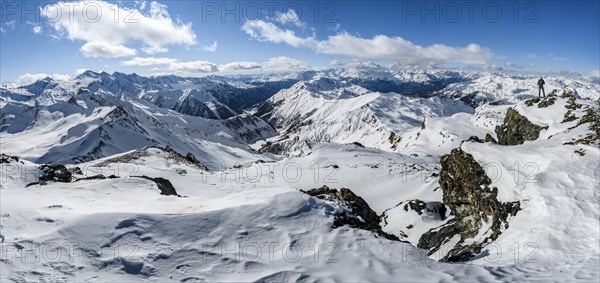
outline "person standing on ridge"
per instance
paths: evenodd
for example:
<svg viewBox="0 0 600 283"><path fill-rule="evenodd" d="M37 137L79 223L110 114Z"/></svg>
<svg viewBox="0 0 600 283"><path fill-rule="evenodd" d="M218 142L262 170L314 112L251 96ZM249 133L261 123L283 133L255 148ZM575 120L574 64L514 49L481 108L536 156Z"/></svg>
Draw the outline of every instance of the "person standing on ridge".
<svg viewBox="0 0 600 283"><path fill-rule="evenodd" d="M544 86L545 82L542 77L538 80L538 82L537 83L539 88L538 91L538 97L541 97L541 95L539 94L543 93L543 97L545 97L545 93Z"/></svg>

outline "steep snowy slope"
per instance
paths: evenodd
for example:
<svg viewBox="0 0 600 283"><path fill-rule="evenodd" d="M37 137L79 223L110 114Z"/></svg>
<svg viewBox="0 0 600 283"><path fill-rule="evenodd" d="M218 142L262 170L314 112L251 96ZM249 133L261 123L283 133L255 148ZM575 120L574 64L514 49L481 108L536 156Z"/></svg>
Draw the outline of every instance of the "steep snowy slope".
<svg viewBox="0 0 600 283"><path fill-rule="evenodd" d="M274 135L275 131L263 121L258 118L244 114L223 120L213 120L185 115L172 111L159 108L142 100L127 100L117 99L109 94L99 92L95 94L84 93L74 96L67 101L61 101L45 106L24 104L12 101L3 107L0 117L3 124L1 135L3 142L3 153L14 154L42 163L52 162L65 163L75 163L112 155L149 145L173 148L183 154L191 153L210 162L219 161L219 153L214 152L215 148L222 147L224 151L239 151L238 156L252 155L242 148L248 143Z"/></svg>
<svg viewBox="0 0 600 283"><path fill-rule="evenodd" d="M481 105L487 102L500 103L514 103L526 99L538 96L538 89L537 82L540 76L534 75L519 75L507 73L487 73L476 79L452 84L437 92L434 95L445 97L450 97L460 99L473 106ZM571 91L576 95L580 97L595 100L600 98L600 85L594 83L562 77L551 76L544 79L546 83L544 87L547 95L554 91L560 93L566 89Z"/></svg>
<svg viewBox="0 0 600 283"><path fill-rule="evenodd" d="M471 108L460 101L448 100L436 98L412 98L394 93L374 93L352 83L341 81L328 77L321 77L310 81L300 82L289 89L281 91L272 97L264 104L258 108L256 113L273 125L279 130L282 136L275 140L275 145L267 145L266 150L278 153L300 153L307 150L307 144L312 142L359 143L365 146L394 151L401 139L401 135L408 130L416 127L420 127L425 117L446 117L458 112L472 112Z"/></svg>
<svg viewBox="0 0 600 283"><path fill-rule="evenodd" d="M597 261L599 250L597 244L599 233L598 219L600 209L597 202L600 165L600 153L598 148L600 124L598 103L586 100L576 100L574 96L566 94L537 102L523 102L511 107L535 124L544 127L537 139L518 145L501 145L494 142L484 143L482 136L486 134L497 137L498 130L493 128L503 123L508 106L485 106L469 119L459 113L447 120L428 120L425 129L419 130L417 139L406 145L411 151L424 150L429 154L447 154L451 148L459 147L469 154L484 168L486 174L491 180L490 187L497 187L499 202L519 202L520 210L509 221L493 244L487 243L481 251L482 256L475 259L475 263L502 265L514 262L546 266L568 266L571 261ZM386 224L383 229L417 244L424 232L441 225L443 218L430 207L416 208L407 203L402 204L386 212ZM431 257L442 258L456 245L456 239L446 243ZM470 240L476 242L492 232L484 223L480 230L480 234ZM463 143L468 135L480 136L481 140ZM425 196L419 200L435 205L430 197ZM506 257L507 252L515 257ZM439 130L446 129L446 134ZM524 127L518 124L513 126Z"/></svg>
<svg viewBox="0 0 600 283"><path fill-rule="evenodd" d="M534 77L446 71L391 71L372 66L277 76L190 79L171 76L148 78L133 75L86 72L70 83L43 79L28 87L2 91L0 108L0 247L0 281L155 281L159 282L250 281L266 282L311 281L429 282L434 281L568 281L597 282L600 278L600 207L598 201L600 186L600 107L594 83L546 77L548 93L556 86L556 94L544 99L533 99L532 89L511 93ZM381 79L387 82L410 82L427 90L445 88L424 94L374 91L368 84ZM480 100L460 100L470 86L488 87L491 83L504 91L490 92ZM306 192L317 188L322 191L339 188L340 199ZM190 96L199 101L189 105L193 111L172 108ZM244 106L235 101L254 90L258 98ZM273 97L257 90L276 84ZM228 108L231 114L200 117L221 111ZM263 103L251 111L240 111L258 103ZM448 79L449 86L432 83ZM365 218L362 213L372 211L373 217Z"/></svg>

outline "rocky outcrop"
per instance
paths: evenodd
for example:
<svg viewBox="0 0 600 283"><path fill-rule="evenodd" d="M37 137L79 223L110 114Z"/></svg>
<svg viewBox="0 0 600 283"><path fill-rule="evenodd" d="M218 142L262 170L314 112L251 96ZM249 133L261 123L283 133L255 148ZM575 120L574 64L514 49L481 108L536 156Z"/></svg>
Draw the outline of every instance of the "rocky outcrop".
<svg viewBox="0 0 600 283"><path fill-rule="evenodd" d="M584 136L578 139L573 139L572 141L564 143L567 145L583 144L586 145L600 145L600 116L599 109L595 107L589 107L585 110L585 114L581 118L576 125L569 129L573 129L588 123L588 133Z"/></svg>
<svg viewBox="0 0 600 283"><path fill-rule="evenodd" d="M15 156L12 156L4 154L0 154L0 164L6 163L19 162L19 157Z"/></svg>
<svg viewBox="0 0 600 283"><path fill-rule="evenodd" d="M168 195L166 196L174 195L180 197L181 197L176 191L174 187L170 181L164 178L158 177L154 178L143 175L144 176L133 176L136 177L145 179L150 180L156 183L158 188L161 192L161 195Z"/></svg>
<svg viewBox="0 0 600 283"><path fill-rule="evenodd" d="M490 135L492 134L487 133L485 136L484 141L486 142L497 143L497 141Z"/></svg>
<svg viewBox="0 0 600 283"><path fill-rule="evenodd" d="M475 136L471 136L466 140L464 141L469 142L483 143L484 141L479 138L480 137Z"/></svg>
<svg viewBox="0 0 600 283"><path fill-rule="evenodd" d="M208 167L200 162L193 154L189 153L185 156L184 156L168 146L163 148L155 146L145 146L134 151L120 156L108 159L92 166L97 167L104 167L112 165L110 164L123 163L130 163L134 161L138 160L151 155L152 154L148 151L153 148L162 150L165 154L165 159L173 161L179 164L186 164L190 166L200 170L209 171Z"/></svg>
<svg viewBox="0 0 600 283"><path fill-rule="evenodd" d="M338 204L345 209L345 211L336 215L332 228L335 228L347 225L354 228L362 229L371 231L392 240L399 240L396 236L383 232L380 225L381 217L374 211L370 207L366 201L361 197L356 195L350 190L346 188L341 188L340 190L332 189L326 186L321 187L302 192L319 199L337 203Z"/></svg>
<svg viewBox="0 0 600 283"><path fill-rule="evenodd" d="M538 104L538 108L546 108L549 106L553 105L556 101L556 95L549 95L549 96L543 99Z"/></svg>
<svg viewBox="0 0 600 283"><path fill-rule="evenodd" d="M532 141L537 139L541 131L548 128L531 123L526 117L520 114L512 108L508 108L506 116L502 125L496 126L495 131L498 138L498 143L502 145L517 145L522 144L526 141Z"/></svg>
<svg viewBox="0 0 600 283"><path fill-rule="evenodd" d="M490 187L491 181L483 169L472 156L458 147L449 154L442 157L441 162L442 167L440 173L439 184L443 192L443 203L450 208L455 217L440 227L434 228L422 235L419 240L418 247L430 250L429 254L433 254L446 244L457 235L459 236L458 242L450 249L443 256L442 261L464 261L481 252L481 248L487 243L496 239L501 234L502 230L508 228L507 217L516 215L520 208L520 202L501 203L497 199L498 188ZM466 243L466 239L472 239L478 235L488 235L483 239ZM488 231L481 231L482 227L490 227Z"/></svg>
<svg viewBox="0 0 600 283"><path fill-rule="evenodd" d="M60 182L71 182L72 178L72 174L64 165L58 164L45 164L40 166L41 174L39 178L40 183L44 183L49 181Z"/></svg>
<svg viewBox="0 0 600 283"><path fill-rule="evenodd" d="M432 214L437 214L441 220L446 220L446 211L447 211L446 207L443 203L437 202L425 202L421 200L416 199L408 201L404 204L403 209L408 212L410 210L415 211L418 215L422 215L424 212Z"/></svg>

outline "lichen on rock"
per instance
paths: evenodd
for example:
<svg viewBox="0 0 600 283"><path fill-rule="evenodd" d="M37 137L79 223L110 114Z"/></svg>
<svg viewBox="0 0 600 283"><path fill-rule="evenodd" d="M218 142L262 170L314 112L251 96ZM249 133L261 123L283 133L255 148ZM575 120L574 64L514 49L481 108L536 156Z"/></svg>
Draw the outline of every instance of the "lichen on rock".
<svg viewBox="0 0 600 283"><path fill-rule="evenodd" d="M454 213L454 218L442 226L432 229L421 236L417 247L431 250L428 254L433 254L457 235L461 238L444 256L441 261L461 261L466 260L481 252L481 248L489 241L496 240L503 230L509 227L507 220L509 216L515 216L520 209L520 202L514 202L504 203L497 200L498 188L491 187L491 179L486 175L485 171L473 157L459 148L455 148L450 154L442 156L441 161L442 168L440 173L439 184L443 191L443 202ZM466 239L471 239L480 234L484 222L490 224L488 231L484 231L485 239L475 241L465 244Z"/></svg>
<svg viewBox="0 0 600 283"><path fill-rule="evenodd" d="M600 116L599 109L595 107L588 107L585 111L585 113L574 127L570 128L571 129L581 126L588 123L588 128L589 132L584 136L576 140L571 141L564 144L571 145L580 144L589 145L593 145L595 144L600 145Z"/></svg>
<svg viewBox="0 0 600 283"><path fill-rule="evenodd" d="M537 139L541 131L546 129L549 127L540 126L532 123L525 117L512 108L508 108L506 116L502 125L496 126L495 131L498 138L498 143L502 145L517 145L522 144L526 141L532 141Z"/></svg>

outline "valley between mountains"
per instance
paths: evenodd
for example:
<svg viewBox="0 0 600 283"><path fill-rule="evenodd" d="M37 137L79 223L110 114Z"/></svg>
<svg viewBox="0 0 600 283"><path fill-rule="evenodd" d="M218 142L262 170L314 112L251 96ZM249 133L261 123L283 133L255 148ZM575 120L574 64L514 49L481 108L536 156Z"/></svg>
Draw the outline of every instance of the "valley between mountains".
<svg viewBox="0 0 600 283"><path fill-rule="evenodd" d="M265 75L212 76L193 78L170 76L148 77L131 74L86 71L70 82L45 78L27 86L7 87L0 89L0 202L1 282L131 281L135 280L191 282L238 281L277 282L322 282L509 281L598 281L600 277L600 200L600 83L560 75L545 77L547 97L537 98L537 75L467 70L398 70L368 65L335 69Z"/></svg>

